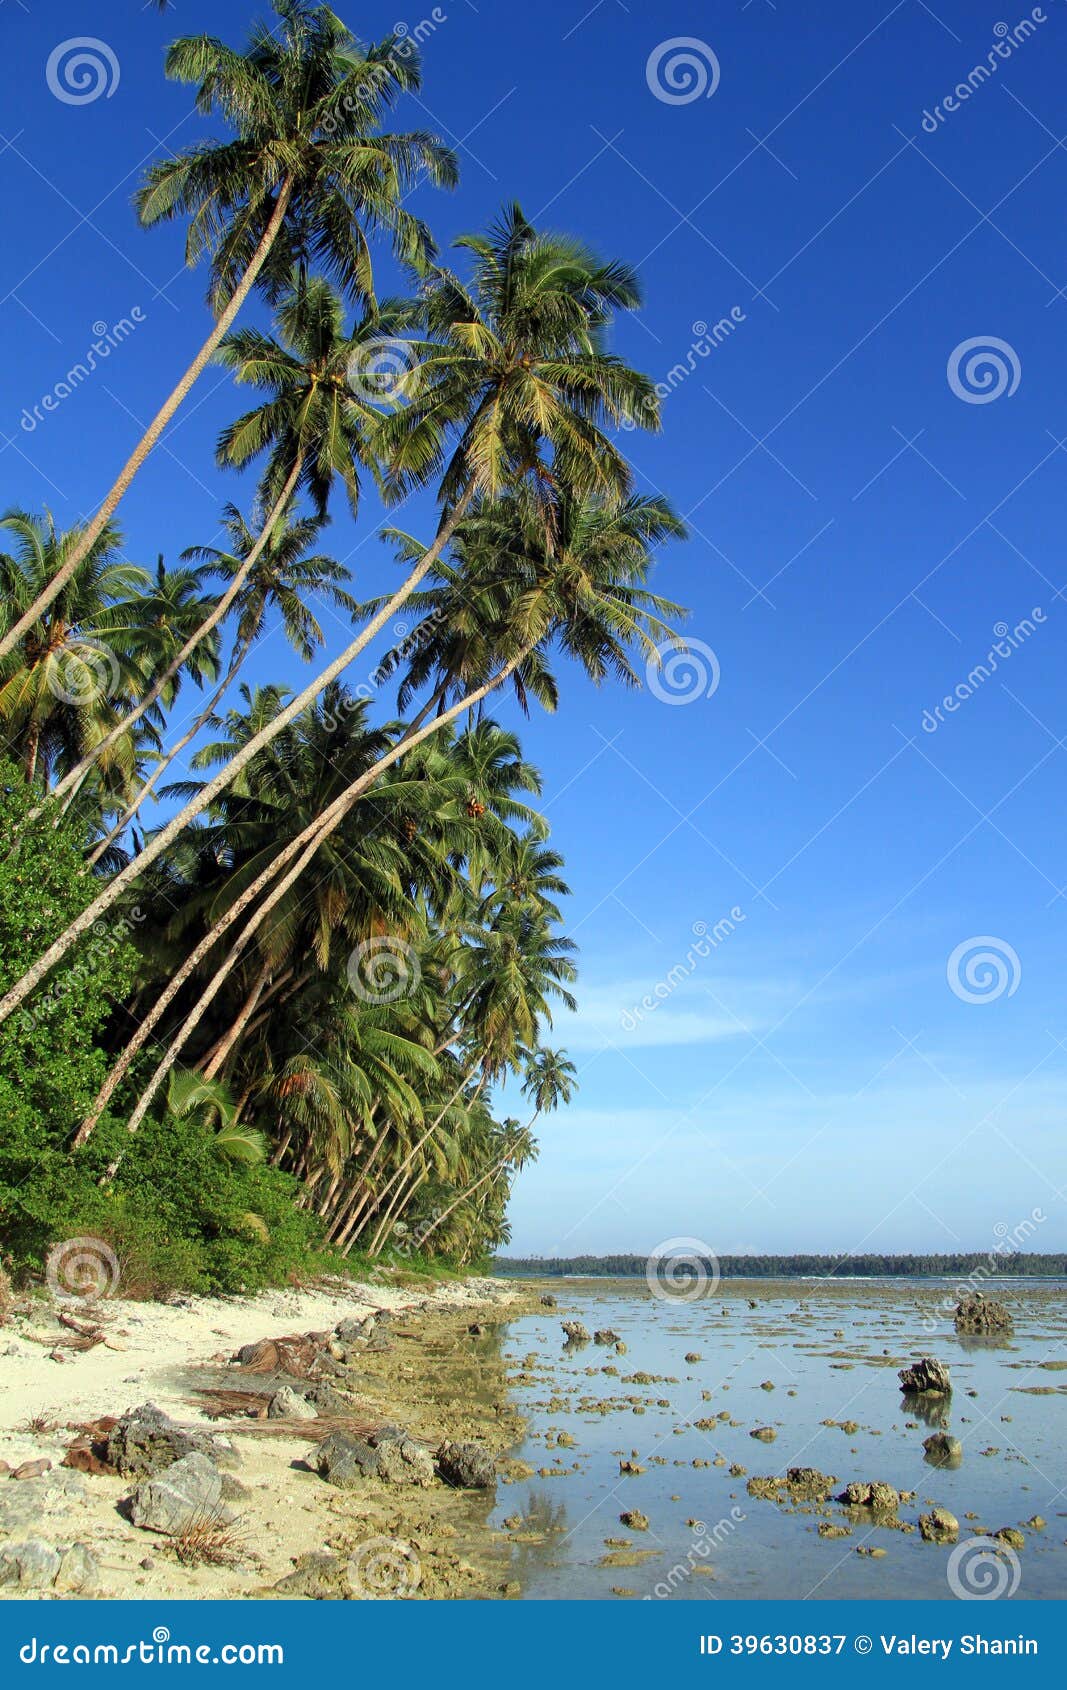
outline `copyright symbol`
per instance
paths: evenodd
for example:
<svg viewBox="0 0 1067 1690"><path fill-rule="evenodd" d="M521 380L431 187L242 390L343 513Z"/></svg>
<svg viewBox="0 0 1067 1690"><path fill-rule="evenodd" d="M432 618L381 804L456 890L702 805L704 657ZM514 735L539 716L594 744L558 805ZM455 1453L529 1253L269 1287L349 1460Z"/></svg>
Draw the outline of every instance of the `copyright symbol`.
<svg viewBox="0 0 1067 1690"><path fill-rule="evenodd" d="M870 1653L873 1649L873 1641L870 1636L863 1634L856 1637L854 1644L854 1649L857 1654L864 1655Z"/></svg>

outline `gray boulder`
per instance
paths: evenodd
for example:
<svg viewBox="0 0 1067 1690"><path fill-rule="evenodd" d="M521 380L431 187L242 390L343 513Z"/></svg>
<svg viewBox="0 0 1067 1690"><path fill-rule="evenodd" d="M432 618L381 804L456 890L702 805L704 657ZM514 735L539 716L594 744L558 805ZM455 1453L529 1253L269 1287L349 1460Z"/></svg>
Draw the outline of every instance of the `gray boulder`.
<svg viewBox="0 0 1067 1690"><path fill-rule="evenodd" d="M107 1459L122 1476L133 1478L152 1476L193 1453L200 1453L215 1462L235 1462L238 1458L231 1443L208 1430L178 1424L151 1402L147 1402L121 1416L108 1436Z"/></svg>
<svg viewBox="0 0 1067 1690"><path fill-rule="evenodd" d="M563 1332L567 1341L574 1343L588 1343L590 1336L588 1329L579 1321L568 1320L561 1323Z"/></svg>
<svg viewBox="0 0 1067 1690"><path fill-rule="evenodd" d="M200 1521L225 1518L222 1502L222 1477L214 1463L200 1452L193 1452L170 1465L162 1474L144 1481L134 1493L131 1501L130 1516L134 1525L166 1535L179 1535Z"/></svg>
<svg viewBox="0 0 1067 1690"><path fill-rule="evenodd" d="M327 1482L339 1489L354 1489L369 1478L392 1484L430 1486L434 1479L433 1463L427 1450L400 1429L388 1428L365 1440L342 1431L330 1433L308 1457L309 1462Z"/></svg>
<svg viewBox="0 0 1067 1690"><path fill-rule="evenodd" d="M82 1543L74 1543L62 1551L60 1565L53 1583L56 1590L77 1594L89 1594L99 1588L100 1578L98 1564L87 1546Z"/></svg>
<svg viewBox="0 0 1067 1690"><path fill-rule="evenodd" d="M441 1445L437 1452L437 1468L442 1479L455 1488L474 1489L489 1489L495 1486L497 1479L496 1465L491 1455L478 1443L448 1441Z"/></svg>
<svg viewBox="0 0 1067 1690"><path fill-rule="evenodd" d="M284 1386L270 1399L267 1410L267 1417L271 1419L283 1419L310 1420L318 1417L318 1412L314 1405L308 1402L306 1397L292 1387Z"/></svg>
<svg viewBox="0 0 1067 1690"><path fill-rule="evenodd" d="M29 1539L23 1542L0 1544L0 1586L13 1586L25 1589L46 1589L52 1586L61 1567L61 1557L58 1551L39 1539Z"/></svg>

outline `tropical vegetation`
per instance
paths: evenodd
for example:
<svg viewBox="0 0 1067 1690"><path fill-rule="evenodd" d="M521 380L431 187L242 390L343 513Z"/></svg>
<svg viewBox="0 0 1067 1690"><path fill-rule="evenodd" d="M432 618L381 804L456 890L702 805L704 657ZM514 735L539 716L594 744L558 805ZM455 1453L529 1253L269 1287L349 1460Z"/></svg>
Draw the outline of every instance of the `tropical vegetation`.
<svg viewBox="0 0 1067 1690"><path fill-rule="evenodd" d="M483 232L460 239L454 268L405 203L414 183L451 187L457 161L436 135L391 127L393 109L421 86L410 39L361 46L331 9L312 0L278 0L241 49L204 35L176 40L165 64L222 132L150 166L135 201L142 226L184 221L188 264L206 267L211 323L198 352L86 521L63 531L50 513L12 503L0 525L0 1245L8 1271L34 1273L63 1240L93 1238L116 1258L128 1288L240 1289L383 1255L468 1265L507 1245L511 1182L537 1154L536 1121L573 1096L577 1070L553 1039L553 1012L574 1005L575 947L565 931L566 868L539 805L541 783L505 713L557 709L575 667L592 681L635 686L674 640L681 609L649 586L658 548L685 531L666 498L637 491L620 430L659 427L655 386L608 346L614 320L641 302L633 271L506 205ZM246 498L221 497L218 533L165 536L175 565L128 560L119 506L166 426L210 362L228 372L241 395L216 444L217 471L256 478ZM367 491L394 507L418 491L433 499L428 531L384 530L402 571L395 591L369 599L327 541L331 521L362 523ZM312 673L305 685L255 680L269 638L269 674L284 646ZM408 631L377 659L371 688L354 662L404 611ZM405 276L404 296L379 297L375 265L382 254Z"/></svg>

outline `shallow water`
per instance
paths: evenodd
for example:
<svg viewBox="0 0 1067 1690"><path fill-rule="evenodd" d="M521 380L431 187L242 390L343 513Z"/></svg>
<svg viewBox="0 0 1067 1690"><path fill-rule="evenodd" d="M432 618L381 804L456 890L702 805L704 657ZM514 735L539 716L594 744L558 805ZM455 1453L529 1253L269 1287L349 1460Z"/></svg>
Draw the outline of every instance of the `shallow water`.
<svg viewBox="0 0 1067 1690"><path fill-rule="evenodd" d="M1016 1335L1005 1343L955 1336L950 1288L936 1282L729 1282L697 1301L659 1300L640 1281L559 1282L551 1285L561 1306L506 1323L500 1334L515 1404L527 1421L527 1437L511 1454L541 1473L500 1488L492 1524L512 1538L514 1573L527 1599L609 1598L615 1593L677 1600L719 1598L947 1598L949 1550L830 1503L794 1509L747 1495L748 1477L782 1475L792 1466L815 1467L845 1483L880 1480L917 1495L899 1508L900 1521L913 1524L932 1505L958 1516L961 1540L1011 1524L1025 1532L1015 1599L1064 1597L1067 1587L1067 1297L1064 1286L1018 1282L984 1288L1012 1306ZM951 1366L954 1396L922 1417L902 1401L896 1370L922 1354L936 1356ZM922 1447L932 1428L948 1430L964 1443L963 1462L955 1471L929 1466ZM617 1331L628 1352L597 1345L564 1347L563 1318ZM637 1565L604 1564L612 1537L653 1553ZM633 1508L648 1516L648 1531L627 1529L618 1516ZM852 1527L849 1537L819 1537L822 1521ZM774 1442L755 1441L749 1432L765 1425L776 1429ZM635 1476L619 1473L624 1458L645 1469ZM627 1378L637 1372L664 1377L647 1384ZM884 1558L856 1554L860 1547L885 1549ZM1042 1530L1024 1524L1036 1514L1048 1521ZM694 1423L725 1413L710 1429ZM855 1432L823 1422L856 1422ZM557 1445L561 1431L574 1447Z"/></svg>

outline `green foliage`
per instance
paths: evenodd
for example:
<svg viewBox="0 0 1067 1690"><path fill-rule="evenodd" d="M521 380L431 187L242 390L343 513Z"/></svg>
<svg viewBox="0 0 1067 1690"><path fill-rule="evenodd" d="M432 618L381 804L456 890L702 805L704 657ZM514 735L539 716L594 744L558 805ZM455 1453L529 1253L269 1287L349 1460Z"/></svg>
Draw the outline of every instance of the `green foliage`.
<svg viewBox="0 0 1067 1690"><path fill-rule="evenodd" d="M39 1271L51 1244L72 1237L97 1236L116 1250L127 1293L148 1293L178 1286L203 1290L234 1290L278 1282L298 1270L313 1271L320 1236L314 1222L294 1207L295 1182L275 1169L238 1160L203 1107L149 1122L131 1139L120 1120L108 1119L84 1151L71 1156L71 1136L106 1074L110 1059L97 1042L135 980L140 959L130 939L141 919L136 908L93 929L58 972L0 1030L0 1243L16 1272ZM83 843L74 825L56 822L50 809L30 820L36 795L13 764L0 766L0 986L5 988L87 903L93 886L83 867ZM105 1170L122 1153L116 1180L108 1183Z"/></svg>

